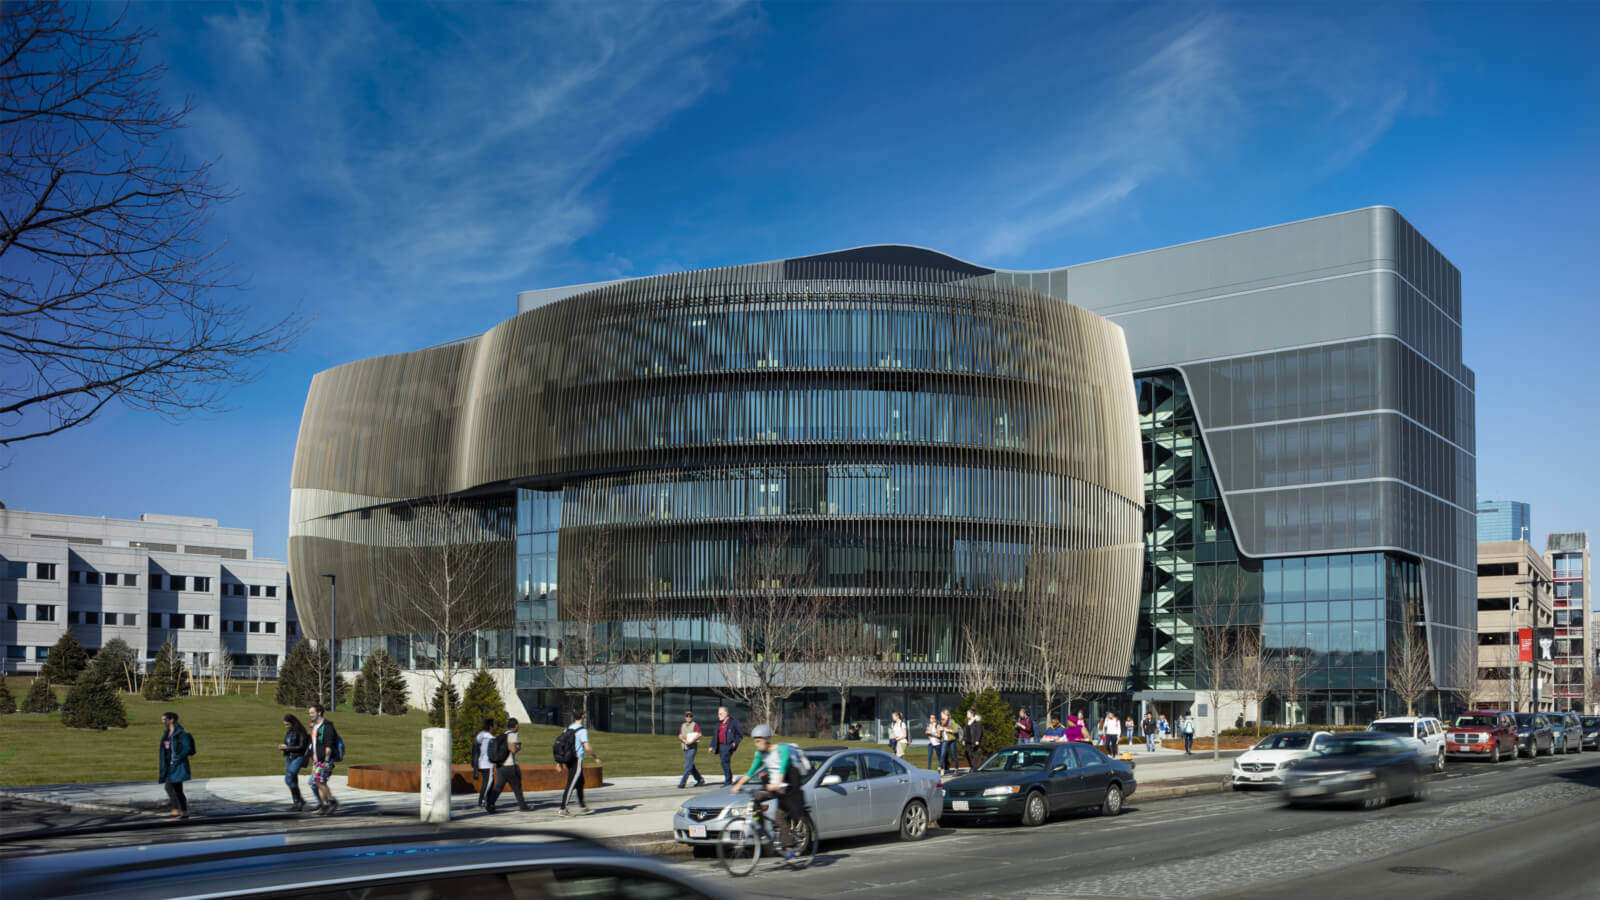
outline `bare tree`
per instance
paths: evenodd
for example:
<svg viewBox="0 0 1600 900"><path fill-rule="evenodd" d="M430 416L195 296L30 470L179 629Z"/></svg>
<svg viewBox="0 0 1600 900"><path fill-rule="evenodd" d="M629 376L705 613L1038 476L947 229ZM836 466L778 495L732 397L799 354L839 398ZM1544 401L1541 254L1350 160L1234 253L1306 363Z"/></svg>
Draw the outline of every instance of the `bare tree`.
<svg viewBox="0 0 1600 900"><path fill-rule="evenodd" d="M1000 690L1003 686L1002 678L1006 668L1002 660L998 640L993 633L971 624L964 624L962 628L963 644L963 664L957 674L958 690L964 695L978 695L990 690Z"/></svg>
<svg viewBox="0 0 1600 900"><path fill-rule="evenodd" d="M826 616L820 626L813 668L818 683L835 689L839 692L840 712L838 722L842 739L847 731L847 704L850 690L859 685L884 683L892 678L896 665L892 659L893 647L886 627L842 611Z"/></svg>
<svg viewBox="0 0 1600 900"><path fill-rule="evenodd" d="M657 734L657 700L660 693L668 686L667 668L670 658L661 647L661 639L665 631L670 636L669 621L666 617L667 611L660 589L652 577L652 582L645 594L640 613L643 617L639 635L642 647L630 654L630 661L638 674L638 679L650 693L650 726L652 735Z"/></svg>
<svg viewBox="0 0 1600 900"><path fill-rule="evenodd" d="M807 685L808 663L813 657L826 605L814 596L816 565L807 547L791 544L789 532L778 524L753 527L741 547L733 588L717 619L724 631L715 655L724 684L720 692L746 703L756 724L780 725L775 721L778 704Z"/></svg>
<svg viewBox="0 0 1600 900"><path fill-rule="evenodd" d="M214 183L210 164L185 161L175 134L184 126L189 106L168 106L161 97L162 66L141 63L141 49L153 32L127 27L120 18L104 25L91 24L91 6L38 2L6 4L0 11L0 360L0 446L45 437L85 423L113 401L173 419L195 411L220 409L227 387L254 380L261 356L287 349L303 328L296 316L254 325L247 306L224 299L235 286L205 232L211 213L233 193Z"/></svg>
<svg viewBox="0 0 1600 900"><path fill-rule="evenodd" d="M492 508L480 507L458 497L443 497L428 501L418 501L402 507L403 539L396 540L378 574L394 617L394 632L420 635L424 653L431 657L433 679L440 685L453 685L457 672L474 667L473 636L476 632L508 626L508 610L500 591L500 573L506 569L511 551L510 521ZM452 729L450 704L444 704L444 728Z"/></svg>
<svg viewBox="0 0 1600 900"><path fill-rule="evenodd" d="M1197 586L1194 608L1194 642L1197 672L1204 683L1200 690L1209 699L1212 714L1213 758L1220 758L1220 703L1231 695L1238 660L1247 641L1242 632L1254 627L1253 620L1248 626L1243 622L1249 587L1248 574L1237 568L1229 568L1226 573L1203 579Z"/></svg>
<svg viewBox="0 0 1600 900"><path fill-rule="evenodd" d="M213 695L220 696L227 692L228 683L232 674L233 658L231 653L219 637L218 646L211 669L211 686Z"/></svg>
<svg viewBox="0 0 1600 900"><path fill-rule="evenodd" d="M1292 725L1297 724L1297 713L1300 702L1306 693L1306 684L1313 667L1314 658L1308 648L1299 647L1285 648L1274 655L1271 666L1273 687L1283 704L1285 724Z"/></svg>
<svg viewBox="0 0 1600 900"><path fill-rule="evenodd" d="M1022 657L1013 661L1019 682L1044 697L1043 722L1055 713L1057 696L1063 697L1066 704L1083 697L1092 677L1078 670L1075 650L1079 644L1075 629L1088 620L1087 611L1078 608L1085 600L1073 590L1071 560L1067 553L1035 543L1029 556L1023 594L1017 601L1019 614L1013 618L1022 632L1010 643L1022 651Z"/></svg>
<svg viewBox="0 0 1600 900"><path fill-rule="evenodd" d="M603 526L576 533L569 539L577 545L571 558L573 563L561 586L560 613L561 638L555 663L563 691L568 695L577 697L580 708L588 711L592 693L610 688L615 682L623 660L620 624L621 615L613 597L612 571L615 552L611 531Z"/></svg>
<svg viewBox="0 0 1600 900"><path fill-rule="evenodd" d="M1273 689L1276 676L1274 671L1275 661L1269 657L1263 644L1262 633L1257 623L1242 623L1235 635L1236 647L1231 659L1228 673L1229 695L1245 709L1255 708L1255 736L1260 736L1262 704Z"/></svg>
<svg viewBox="0 0 1600 900"><path fill-rule="evenodd" d="M265 676L267 666L262 654L256 654L251 657L252 661L250 668L251 676L254 682L254 691L255 695L259 696L262 683Z"/></svg>
<svg viewBox="0 0 1600 900"><path fill-rule="evenodd" d="M1417 600L1406 601L1404 618L1397 630L1392 632L1388 655L1387 678L1389 688L1406 706L1408 716L1415 714L1416 702L1432 689L1433 683L1426 641Z"/></svg>

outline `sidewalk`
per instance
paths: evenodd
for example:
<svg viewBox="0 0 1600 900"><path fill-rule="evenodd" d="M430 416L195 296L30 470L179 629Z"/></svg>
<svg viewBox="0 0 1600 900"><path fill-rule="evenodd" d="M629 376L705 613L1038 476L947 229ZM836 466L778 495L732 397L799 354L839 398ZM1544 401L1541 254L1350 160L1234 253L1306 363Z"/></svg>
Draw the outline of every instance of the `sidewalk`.
<svg viewBox="0 0 1600 900"><path fill-rule="evenodd" d="M451 800L454 821L510 830L555 827L647 851L664 852L672 849L671 819L674 810L698 791L676 789L677 776L646 776L615 779L585 793L593 814L568 818L558 816L560 791L528 792L532 812L520 812L512 795L501 795L499 812L491 816L476 807L476 795L462 793ZM186 784L192 819L221 821L255 818L290 820L309 817L309 813L289 814L287 789L280 775L196 779ZM127 783L0 787L0 797L60 806L79 811L137 815L140 820L165 821L168 806L159 784ZM1146 755L1141 745L1132 750L1138 787L1131 804L1222 789L1223 777L1231 766L1230 754L1214 762L1208 752L1187 758L1181 751L1161 750ZM417 794L349 789L343 775L334 775L331 788L340 802L338 819L311 819L321 822L356 816L381 816L415 820L420 812ZM16 828L0 824L0 835L17 834Z"/></svg>

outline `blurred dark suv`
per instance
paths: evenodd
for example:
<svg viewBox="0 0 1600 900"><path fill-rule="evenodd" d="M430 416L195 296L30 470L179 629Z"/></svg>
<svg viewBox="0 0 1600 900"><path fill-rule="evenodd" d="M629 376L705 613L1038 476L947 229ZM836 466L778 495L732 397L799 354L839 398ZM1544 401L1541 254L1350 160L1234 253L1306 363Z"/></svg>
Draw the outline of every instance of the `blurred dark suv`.
<svg viewBox="0 0 1600 900"><path fill-rule="evenodd" d="M1513 717L1517 724L1518 731L1517 754L1531 757L1536 757L1541 754L1554 754L1554 729L1544 713L1513 713Z"/></svg>
<svg viewBox="0 0 1600 900"><path fill-rule="evenodd" d="M1593 749L1600 750L1600 714L1590 716L1581 716L1580 720L1583 730L1582 746L1584 750Z"/></svg>
<svg viewBox="0 0 1600 900"><path fill-rule="evenodd" d="M1446 730L1446 751L1449 756L1484 759L1496 764L1503 758L1515 759L1518 754L1518 729L1511 713L1487 710L1469 712L1456 716Z"/></svg>

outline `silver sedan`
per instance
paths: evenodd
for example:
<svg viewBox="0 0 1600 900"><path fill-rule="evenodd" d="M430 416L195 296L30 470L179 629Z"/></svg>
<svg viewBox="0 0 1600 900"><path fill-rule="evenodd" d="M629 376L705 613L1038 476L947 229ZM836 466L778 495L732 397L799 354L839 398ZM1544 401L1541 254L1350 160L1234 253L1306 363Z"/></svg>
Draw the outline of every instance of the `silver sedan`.
<svg viewBox="0 0 1600 900"><path fill-rule="evenodd" d="M939 774L914 768L885 751L848 748L807 748L803 751L812 768L803 790L821 840L882 832L897 832L902 840L921 840L943 812ZM725 787L686 800L674 815L673 829L677 842L699 846L715 846L728 819L747 812L751 796ZM768 801L768 814L774 811L777 801Z"/></svg>

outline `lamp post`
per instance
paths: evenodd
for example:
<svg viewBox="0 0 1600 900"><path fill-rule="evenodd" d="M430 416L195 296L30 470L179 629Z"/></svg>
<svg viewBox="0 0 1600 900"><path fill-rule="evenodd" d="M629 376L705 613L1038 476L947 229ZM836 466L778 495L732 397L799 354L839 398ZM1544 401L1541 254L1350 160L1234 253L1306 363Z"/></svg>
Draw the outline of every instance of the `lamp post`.
<svg viewBox="0 0 1600 900"><path fill-rule="evenodd" d="M330 712L336 711L337 663L337 658L335 638L336 606L336 575L332 573L322 573L321 577L330 578L330 616L329 649L330 660L329 703L328 707Z"/></svg>
<svg viewBox="0 0 1600 900"><path fill-rule="evenodd" d="M1519 666L1520 645L1517 638L1516 613L1519 609L1519 599L1511 596L1510 601L1509 629L1510 651L1508 660L1509 693L1513 713L1517 712L1516 671Z"/></svg>

